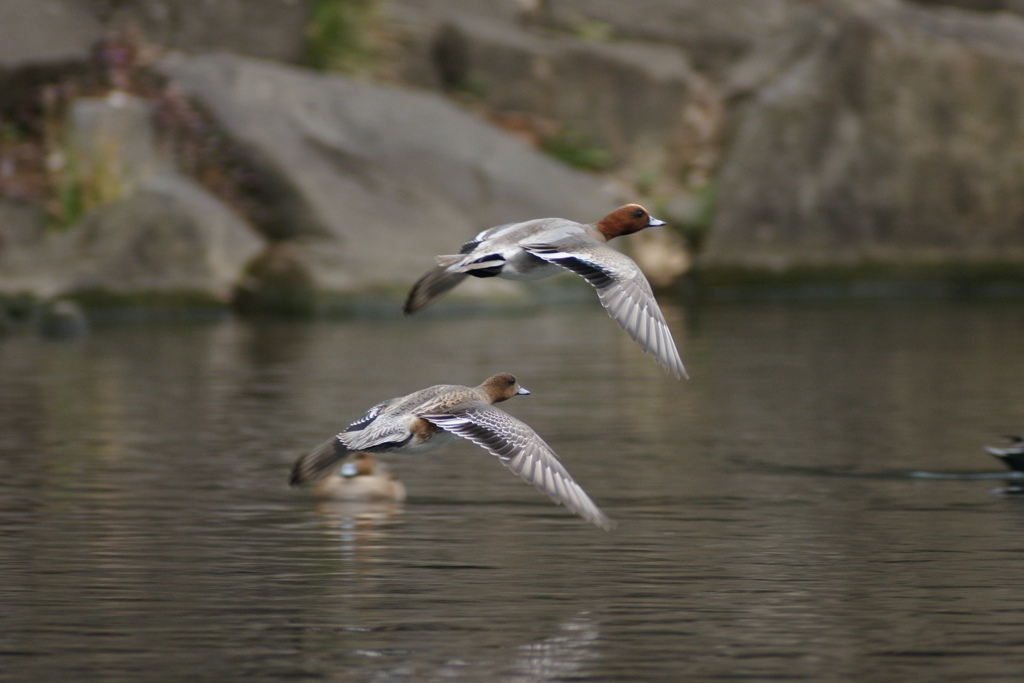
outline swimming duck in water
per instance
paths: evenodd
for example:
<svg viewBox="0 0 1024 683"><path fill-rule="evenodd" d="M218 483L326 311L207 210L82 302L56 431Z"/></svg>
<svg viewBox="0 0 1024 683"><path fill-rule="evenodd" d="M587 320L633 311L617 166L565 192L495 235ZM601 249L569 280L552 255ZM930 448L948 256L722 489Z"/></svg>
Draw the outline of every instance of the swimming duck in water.
<svg viewBox="0 0 1024 683"><path fill-rule="evenodd" d="M582 224L562 218L544 218L494 227L483 231L462 246L459 254L436 256L437 266L424 275L415 283L406 300L404 311L408 316L435 302L468 277L500 277L513 280L532 280L545 278L568 270L581 276L596 289L601 302L609 314L658 364L678 378L687 376L667 324L644 274L633 260L606 244L614 238L665 224L636 203L618 208L594 224Z"/></svg>
<svg viewBox="0 0 1024 683"><path fill-rule="evenodd" d="M1024 471L1024 437L1017 435L1008 435L1003 438L1011 445L1004 448L988 447L986 445L985 450L992 455L1000 459L1009 469L1019 471Z"/></svg>
<svg viewBox="0 0 1024 683"><path fill-rule="evenodd" d="M499 372L476 387L453 385L436 385L405 396L386 400L374 406L342 432L300 456L292 468L290 482L292 486L319 481L342 459L357 451L376 453L422 453L432 451L461 437L471 441L499 458L503 464L522 479L547 494L552 500L601 528L610 529L615 525L598 507L567 471L553 450L529 426L492 405L518 395L529 395L512 374Z"/></svg>
<svg viewBox="0 0 1024 683"><path fill-rule="evenodd" d="M406 489L395 473L383 463L376 462L373 454L359 451L350 455L339 468L320 478L313 490L313 497L323 500L364 501L404 501L406 497Z"/></svg>

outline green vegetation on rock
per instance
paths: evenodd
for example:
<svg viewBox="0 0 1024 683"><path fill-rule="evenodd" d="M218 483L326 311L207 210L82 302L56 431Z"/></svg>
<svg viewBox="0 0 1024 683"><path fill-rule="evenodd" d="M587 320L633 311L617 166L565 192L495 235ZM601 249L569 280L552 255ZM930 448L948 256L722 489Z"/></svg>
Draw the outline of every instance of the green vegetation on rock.
<svg viewBox="0 0 1024 683"><path fill-rule="evenodd" d="M611 155L607 150L595 144L590 135L583 131L569 127L563 127L555 134L544 140L542 144L543 150L553 157L566 164L583 170L596 171L607 169L611 163Z"/></svg>
<svg viewBox="0 0 1024 683"><path fill-rule="evenodd" d="M380 57L373 38L380 24L375 0L319 0L313 7L307 29L306 63L310 66L320 70L346 74L370 72Z"/></svg>

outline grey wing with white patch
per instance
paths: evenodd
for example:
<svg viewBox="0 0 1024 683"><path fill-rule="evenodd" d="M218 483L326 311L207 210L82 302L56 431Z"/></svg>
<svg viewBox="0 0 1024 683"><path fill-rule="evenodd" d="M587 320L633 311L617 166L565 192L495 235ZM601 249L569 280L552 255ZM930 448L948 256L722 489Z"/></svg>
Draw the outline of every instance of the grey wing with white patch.
<svg viewBox="0 0 1024 683"><path fill-rule="evenodd" d="M405 445L412 439L413 435L409 428L408 421L387 415L385 419L376 420L364 429L357 431L343 431L337 435L337 439L347 448L353 451L384 452L400 448Z"/></svg>
<svg viewBox="0 0 1024 683"><path fill-rule="evenodd" d="M424 419L450 432L473 442L499 458L503 464L525 481L547 494L553 501L564 506L588 521L606 530L614 528L614 522L605 515L567 471L554 452L529 426L504 412L490 406L476 406L451 413L421 415Z"/></svg>
<svg viewBox="0 0 1024 683"><path fill-rule="evenodd" d="M508 223L488 228L480 232L473 238L464 243L460 249L460 254L466 254L471 252L482 243L511 228L518 226L520 223Z"/></svg>
<svg viewBox="0 0 1024 683"><path fill-rule="evenodd" d="M348 432L364 430L370 424L390 405L396 402L399 399L393 398L380 402L372 407L362 416L350 424L346 430Z"/></svg>
<svg viewBox="0 0 1024 683"><path fill-rule="evenodd" d="M412 436L408 426L408 422L387 409L401 401L397 398L384 401L374 406L342 432L337 435L337 439L347 448L354 451L384 451L404 445Z"/></svg>
<svg viewBox="0 0 1024 683"><path fill-rule="evenodd" d="M640 268L627 256L603 245L598 249L564 250L555 244L530 244L522 247L539 258L567 269L581 276L595 288L602 304L610 315L657 363L677 377L688 377L668 326L655 298L649 283Z"/></svg>

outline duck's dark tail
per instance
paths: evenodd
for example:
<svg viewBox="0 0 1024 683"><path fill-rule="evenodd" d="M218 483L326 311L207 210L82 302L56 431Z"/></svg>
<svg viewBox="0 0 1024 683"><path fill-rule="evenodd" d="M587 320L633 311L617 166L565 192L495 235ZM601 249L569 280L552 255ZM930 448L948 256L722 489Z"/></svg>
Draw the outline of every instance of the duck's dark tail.
<svg viewBox="0 0 1024 683"><path fill-rule="evenodd" d="M422 276L414 285L409 293L403 309L406 315L410 315L428 306L446 294L464 280L468 275L463 272L451 272L450 267L464 258L464 255L445 255L437 257L438 265Z"/></svg>
<svg viewBox="0 0 1024 683"><path fill-rule="evenodd" d="M344 446L339 439L335 436L303 454L297 459L292 468L289 483L292 487L316 481L328 473L333 466L352 452Z"/></svg>

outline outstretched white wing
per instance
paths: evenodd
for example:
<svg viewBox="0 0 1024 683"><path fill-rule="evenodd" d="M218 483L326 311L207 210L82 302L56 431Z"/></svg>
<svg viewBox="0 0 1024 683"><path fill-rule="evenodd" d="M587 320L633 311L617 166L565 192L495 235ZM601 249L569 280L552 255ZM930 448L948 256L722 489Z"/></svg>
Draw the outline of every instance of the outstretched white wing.
<svg viewBox="0 0 1024 683"><path fill-rule="evenodd" d="M599 527L608 530L614 527L614 522L605 515L567 471L554 452L529 426L497 408L482 404L449 414L435 414L421 415L422 418L454 434L472 441L500 459L503 464L525 481L547 494L551 499Z"/></svg>
<svg viewBox="0 0 1024 683"><path fill-rule="evenodd" d="M581 276L596 289L601 302L611 317L649 354L664 368L677 377L688 377L669 329L649 284L641 269L628 256L602 245L599 252L592 252L588 249L563 251L557 244L530 244L522 247L539 258L567 269Z"/></svg>

